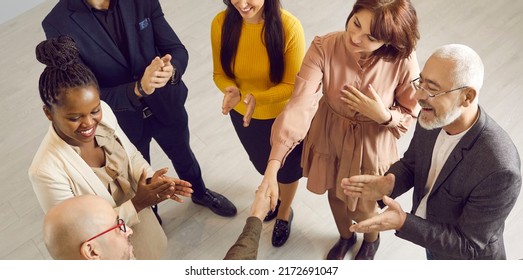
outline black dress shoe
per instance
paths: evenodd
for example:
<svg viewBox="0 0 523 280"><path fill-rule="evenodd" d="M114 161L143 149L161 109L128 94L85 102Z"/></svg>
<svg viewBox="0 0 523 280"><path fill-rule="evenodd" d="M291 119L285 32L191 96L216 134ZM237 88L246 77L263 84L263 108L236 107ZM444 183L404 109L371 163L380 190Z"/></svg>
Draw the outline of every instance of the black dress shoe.
<svg viewBox="0 0 523 280"><path fill-rule="evenodd" d="M278 200L277 204L274 211L271 210L269 211L264 219L264 222L267 222L272 220L277 216L281 201L282 200Z"/></svg>
<svg viewBox="0 0 523 280"><path fill-rule="evenodd" d="M202 198L197 198L194 196L192 197L192 201L197 204L207 207L215 213L215 214L226 217L231 217L236 215L237 210L233 203L228 200L227 198L222 195L207 189L205 193Z"/></svg>
<svg viewBox="0 0 523 280"><path fill-rule="evenodd" d="M379 235L376 241L372 242L368 242L364 240L355 258L355 260L373 260L376 253L378 249L380 243L380 239Z"/></svg>
<svg viewBox="0 0 523 280"><path fill-rule="evenodd" d="M343 260L346 254L351 247L356 243L357 237L355 233L353 233L351 237L347 239L345 239L341 237L340 238L336 244L332 247L328 253L327 258L327 260Z"/></svg>
<svg viewBox="0 0 523 280"><path fill-rule="evenodd" d="M276 219L276 220L273 231L272 240L272 245L276 247L279 247L283 245L288 239L290 235L293 216L293 210L291 207L289 218L289 220L287 221L280 219Z"/></svg>
<svg viewBox="0 0 523 280"><path fill-rule="evenodd" d="M156 205L152 205L151 207L153 211L153 212L157 219L160 225L162 225L162 220L158 212L158 205L154 204Z"/></svg>

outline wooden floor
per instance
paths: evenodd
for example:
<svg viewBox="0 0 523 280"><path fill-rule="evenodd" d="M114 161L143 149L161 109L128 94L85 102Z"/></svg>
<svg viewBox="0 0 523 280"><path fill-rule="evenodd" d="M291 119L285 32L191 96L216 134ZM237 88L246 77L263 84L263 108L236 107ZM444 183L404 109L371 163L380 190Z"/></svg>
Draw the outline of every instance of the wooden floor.
<svg viewBox="0 0 523 280"><path fill-rule="evenodd" d="M165 231L169 239L170 259L221 259L230 245L234 243L244 224L254 191L261 179L250 163L235 134L228 117L220 115L221 97L212 80L212 65L209 30L212 17L225 6L220 1L161 0L165 15L189 51L190 63L184 78L190 90L186 106L190 116L191 142L202 168L205 180L210 188L226 195L236 204L239 212L235 218L222 218L203 208L188 201L184 204L170 202L159 205ZM0 154L0 234L0 259L33 260L50 258L42 241L42 223L43 213L37 201L27 176L27 170L48 126L38 94L38 78L43 68L35 59L34 51L36 44L45 39L39 23L57 1L48 0L39 6L0 25L0 81L2 98L0 105ZM418 57L422 65L436 47L449 43L464 43L475 49L483 59L486 67L485 84L480 96L480 104L509 132L519 151L523 152L523 86L522 79L523 59L521 49L523 45L523 1L503 0L494 1L486 0L413 0L420 20L420 31L422 38L418 45ZM273 248L270 241L273 223L265 224L260 243L259 259L324 259L326 253L338 236L325 196L315 195L305 190L303 178L293 205L295 216L289 241L281 248ZM300 19L305 30L307 44L317 35L341 29L354 1L343 0L317 1L313 0L283 0L284 7ZM382 243L375 259L425 259L424 250L416 245L395 237L392 231L382 234ZM506 223L505 236L508 259L523 259L523 202L521 196ZM154 169L172 165L164 155L154 143L152 158ZM404 208L410 210L410 199L409 195L398 198ZM401 152L405 150L411 134L400 140ZM351 257L358 248L359 244L352 250Z"/></svg>

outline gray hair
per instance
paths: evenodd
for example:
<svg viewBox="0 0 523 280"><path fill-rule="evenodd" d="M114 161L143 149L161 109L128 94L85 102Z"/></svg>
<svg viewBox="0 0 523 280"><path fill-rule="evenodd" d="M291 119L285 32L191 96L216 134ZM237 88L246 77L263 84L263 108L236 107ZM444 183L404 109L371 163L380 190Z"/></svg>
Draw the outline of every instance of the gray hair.
<svg viewBox="0 0 523 280"><path fill-rule="evenodd" d="M479 93L480 90L483 84L484 74L484 65L479 55L471 48L465 45L457 44L449 44L440 47L431 55L438 58L453 60L455 66L451 73L453 80L454 86L459 87L466 86L474 88Z"/></svg>

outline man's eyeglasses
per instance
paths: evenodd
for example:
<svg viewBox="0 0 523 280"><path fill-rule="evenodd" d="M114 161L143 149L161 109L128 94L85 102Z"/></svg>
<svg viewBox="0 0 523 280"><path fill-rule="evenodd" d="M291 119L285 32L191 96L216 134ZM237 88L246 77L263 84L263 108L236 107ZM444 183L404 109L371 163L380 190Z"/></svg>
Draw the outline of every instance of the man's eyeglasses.
<svg viewBox="0 0 523 280"><path fill-rule="evenodd" d="M438 96L455 91L466 88L469 86L465 86L453 89L446 91L435 93L421 86L421 82L420 77L417 78L410 82L414 87L417 90L421 90L424 92L431 98Z"/></svg>
<svg viewBox="0 0 523 280"><path fill-rule="evenodd" d="M119 228L122 232L126 232L127 230L125 223L123 219L117 218L117 224L114 226L92 237L85 241L86 242L93 240L117 228Z"/></svg>

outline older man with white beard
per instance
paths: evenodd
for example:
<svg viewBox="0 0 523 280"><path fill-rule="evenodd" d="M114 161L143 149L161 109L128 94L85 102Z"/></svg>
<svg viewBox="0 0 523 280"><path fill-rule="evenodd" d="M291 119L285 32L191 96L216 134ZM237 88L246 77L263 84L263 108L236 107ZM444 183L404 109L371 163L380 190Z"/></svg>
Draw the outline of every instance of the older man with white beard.
<svg viewBox="0 0 523 280"><path fill-rule="evenodd" d="M453 44L440 47L428 59L419 77L411 82L417 91L416 97L422 108L413 138L402 159L395 163L384 176L360 175L342 180L342 187L347 195L367 199L380 200L389 208L381 214L352 226L350 230L356 232L395 230L397 236L426 248L427 259L506 259L503 237L504 223L515 203L521 188L520 159L516 148L508 135L478 104L478 97L483 82L484 66L478 54L468 46ZM413 207L410 213L404 212L399 203L393 199L413 188Z"/></svg>

